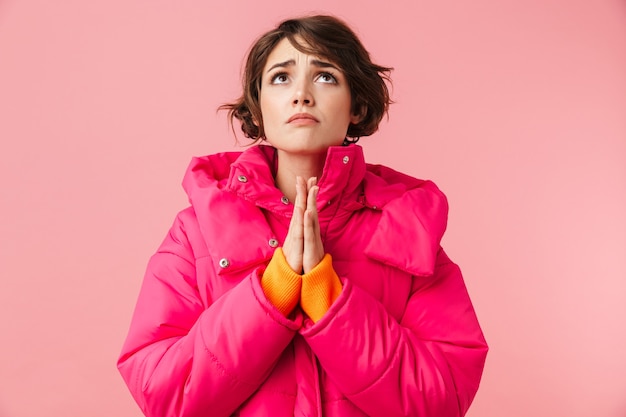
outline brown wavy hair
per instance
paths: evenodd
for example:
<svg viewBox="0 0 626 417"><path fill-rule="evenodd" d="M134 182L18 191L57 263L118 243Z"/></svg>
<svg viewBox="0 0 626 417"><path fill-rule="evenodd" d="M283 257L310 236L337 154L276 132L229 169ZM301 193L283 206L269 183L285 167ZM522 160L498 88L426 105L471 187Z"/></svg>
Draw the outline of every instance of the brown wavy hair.
<svg viewBox="0 0 626 417"><path fill-rule="evenodd" d="M263 122L259 101L259 94L261 89L262 71L269 55L280 41L285 38L300 52L321 57L339 66L346 78L351 92L352 113L362 116L358 124L350 124L347 133L347 137L356 138L372 135L378 128L379 124L392 102L387 84L392 84L389 75L393 68L376 65L371 60L369 54L353 31L341 20L332 16L317 15L285 20L274 29L262 35L252 46L248 54L243 75L243 95L234 102L221 105L218 110L228 110L229 122L234 131L234 119L240 120L243 135L255 141L265 138Z"/></svg>

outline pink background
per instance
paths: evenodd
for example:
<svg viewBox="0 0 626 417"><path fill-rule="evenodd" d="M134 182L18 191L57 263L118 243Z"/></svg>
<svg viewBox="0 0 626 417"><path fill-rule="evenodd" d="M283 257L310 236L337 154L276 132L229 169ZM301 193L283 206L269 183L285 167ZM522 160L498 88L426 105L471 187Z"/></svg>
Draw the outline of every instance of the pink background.
<svg viewBox="0 0 626 417"><path fill-rule="evenodd" d="M377 62L395 67L392 115L375 137L361 140L370 162L385 163L419 177L433 179L448 195L452 210L444 245L461 267L491 348L481 388L469 417L625 417L626 405L626 3L616 0L451 1L377 2L321 0L313 3L270 1L204 1L0 0L0 417L89 416L141 416L115 368L148 257L153 253L186 199L179 184L190 157L234 148L223 113L216 115L215 107L239 94L239 67L251 41L282 18L314 10L335 13L353 25Z"/></svg>

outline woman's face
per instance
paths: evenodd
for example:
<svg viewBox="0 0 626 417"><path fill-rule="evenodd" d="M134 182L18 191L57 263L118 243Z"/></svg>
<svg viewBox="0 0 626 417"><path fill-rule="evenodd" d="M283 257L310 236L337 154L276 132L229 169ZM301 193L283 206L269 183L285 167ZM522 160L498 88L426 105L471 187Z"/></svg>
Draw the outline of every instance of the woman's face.
<svg viewBox="0 0 626 417"><path fill-rule="evenodd" d="M358 123L359 118L351 113L351 93L343 72L333 63L315 56L302 53L292 46L288 39L282 39L269 55L262 74L260 95L259 99L266 139L271 145L284 152L296 154L318 154L326 151L329 146L340 145L343 141L350 123Z"/></svg>

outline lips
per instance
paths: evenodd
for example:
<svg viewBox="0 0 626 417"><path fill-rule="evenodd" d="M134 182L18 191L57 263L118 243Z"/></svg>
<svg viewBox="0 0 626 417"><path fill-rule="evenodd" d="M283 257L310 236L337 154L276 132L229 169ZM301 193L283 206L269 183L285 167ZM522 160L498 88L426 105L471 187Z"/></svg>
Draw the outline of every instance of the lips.
<svg viewBox="0 0 626 417"><path fill-rule="evenodd" d="M299 113L292 116L288 119L287 123L290 123L296 121L300 121L304 122L309 121L314 122L318 122L318 121L315 117L310 114L306 113Z"/></svg>

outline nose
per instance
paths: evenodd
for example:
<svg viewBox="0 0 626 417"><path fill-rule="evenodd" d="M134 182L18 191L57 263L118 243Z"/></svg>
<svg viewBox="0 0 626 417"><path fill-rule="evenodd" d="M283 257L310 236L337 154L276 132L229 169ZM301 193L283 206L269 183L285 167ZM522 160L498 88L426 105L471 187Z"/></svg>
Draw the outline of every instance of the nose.
<svg viewBox="0 0 626 417"><path fill-rule="evenodd" d="M294 93L293 102L294 105L305 105L310 106L314 104L314 100L312 92L310 83L306 81L302 81L296 84L296 88Z"/></svg>
<svg viewBox="0 0 626 417"><path fill-rule="evenodd" d="M297 103L301 102L306 105L308 105L312 102L311 101L310 99L303 99L296 97L293 102L295 104L299 104Z"/></svg>

